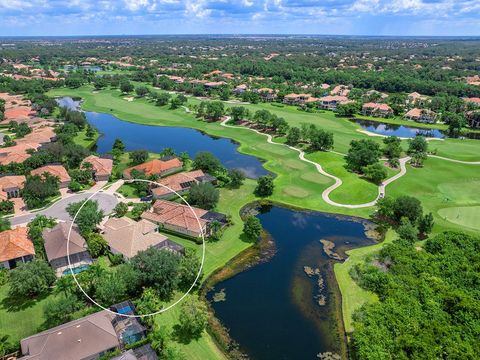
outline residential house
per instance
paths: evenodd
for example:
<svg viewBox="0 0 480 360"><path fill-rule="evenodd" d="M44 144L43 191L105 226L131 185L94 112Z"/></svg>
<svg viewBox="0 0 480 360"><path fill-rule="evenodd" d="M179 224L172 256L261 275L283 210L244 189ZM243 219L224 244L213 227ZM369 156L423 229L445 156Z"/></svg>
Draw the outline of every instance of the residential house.
<svg viewBox="0 0 480 360"><path fill-rule="evenodd" d="M470 127L475 128L480 128L480 110L471 110L473 111L469 111L465 112L465 116L468 123Z"/></svg>
<svg viewBox="0 0 480 360"><path fill-rule="evenodd" d="M24 263L32 260L35 254L34 246L28 237L28 229L25 227L17 227L17 228L0 232L0 267L3 267L7 269L13 269L20 263Z"/></svg>
<svg viewBox="0 0 480 360"><path fill-rule="evenodd" d="M156 199L165 199L170 198L175 196L175 192L181 195L189 191L190 187L194 184L205 182L215 182L216 178L206 173L201 170L196 170L188 172L180 172L180 173L168 176L159 180L158 183L165 186L154 187L152 190L153 197Z"/></svg>
<svg viewBox="0 0 480 360"><path fill-rule="evenodd" d="M113 166L113 160L109 158L99 157L94 155L90 155L81 162L81 168L85 169L85 164L89 162L92 166L92 175L95 181L108 181L109 178L112 172Z"/></svg>
<svg viewBox="0 0 480 360"><path fill-rule="evenodd" d="M322 97L319 99L320 103L319 104L322 108L330 110L336 110L337 106L340 104L345 104L353 102L353 101L349 99L345 96L341 96L335 95L337 96L326 96Z"/></svg>
<svg viewBox="0 0 480 360"><path fill-rule="evenodd" d="M26 160L32 156L28 153L31 151L37 150L42 146L37 143L27 143L23 142L19 143L17 141L17 144L13 146L4 148L0 148L0 165L7 165L11 163L18 163L18 164L22 163Z"/></svg>
<svg viewBox="0 0 480 360"><path fill-rule="evenodd" d="M226 82L222 81L214 81L212 82L208 82L204 83L204 87L207 89L213 89L218 88L227 84Z"/></svg>
<svg viewBox="0 0 480 360"><path fill-rule="evenodd" d="M243 84L236 86L233 91L235 93L233 94L239 95L245 92L248 88L246 84Z"/></svg>
<svg viewBox="0 0 480 360"><path fill-rule="evenodd" d="M306 103L310 103L318 101L319 99L313 97L309 94L296 94L292 93L292 94L285 95L283 102L290 105L297 104L301 105Z"/></svg>
<svg viewBox="0 0 480 360"><path fill-rule="evenodd" d="M61 222L51 229L45 229L42 234L44 241L44 246L48 261L52 267L56 272L57 276L61 276L70 273L70 268L68 258L69 255L71 267L76 268L86 267L93 262L93 261L87 249L87 245L85 240L80 234L77 225L74 224L71 229L69 244L68 241L68 236L72 222ZM67 242L68 244L68 253L67 250Z"/></svg>
<svg viewBox="0 0 480 360"><path fill-rule="evenodd" d="M132 178L131 177L131 173L134 169L143 173L148 177L154 175L162 177L179 171L183 169L183 163L177 158L171 158L169 159L156 159L128 168L124 171L123 176L128 179Z"/></svg>
<svg viewBox="0 0 480 360"><path fill-rule="evenodd" d="M154 204L151 210L147 211L142 214L142 218L155 223L167 230L175 232L192 237L197 238L201 237L201 235L208 236L212 234L212 223L215 221L223 225L227 223L225 215L208 211L198 208L192 207L174 202L163 200L157 200Z"/></svg>
<svg viewBox="0 0 480 360"><path fill-rule="evenodd" d="M68 188L68 187L70 183L71 179L66 169L61 165L45 165L45 166L35 169L31 171L31 175L43 175L44 173L48 173L53 176L57 177L59 180L59 187L62 188Z"/></svg>
<svg viewBox="0 0 480 360"><path fill-rule="evenodd" d="M337 85L330 91L330 95L335 96L340 96L345 97L349 95L350 89L348 86L344 85Z"/></svg>
<svg viewBox="0 0 480 360"><path fill-rule="evenodd" d="M127 217L117 218L111 217L101 227L102 234L107 242L112 253L117 254L122 254L125 259L129 259L137 255L139 251L144 251L151 247L167 250L179 254L184 253L184 247L170 240L165 236L159 233L157 225L149 221L143 219L137 222Z"/></svg>
<svg viewBox="0 0 480 360"><path fill-rule="evenodd" d="M414 104L424 104L428 101L429 97L428 96L422 95L417 92L413 92L409 94L408 93L407 98L409 103Z"/></svg>
<svg viewBox="0 0 480 360"><path fill-rule="evenodd" d="M465 98L463 99L465 103L470 104L472 104L477 107L480 107L480 98L478 97L473 97L469 98Z"/></svg>
<svg viewBox="0 0 480 360"><path fill-rule="evenodd" d="M18 360L50 360L54 359L83 360L97 359L109 352L117 349L121 349L144 338L146 334L146 330L136 318L116 315L106 310L104 310L61 325L20 340L22 357ZM130 305L122 306L134 309L130 302L125 302Z"/></svg>
<svg viewBox="0 0 480 360"><path fill-rule="evenodd" d="M277 98L277 94L276 93L273 89L267 88L260 88L253 91L257 92L262 99L264 101L269 102L273 101Z"/></svg>
<svg viewBox="0 0 480 360"><path fill-rule="evenodd" d="M418 122L431 123L435 123L436 121L436 117L437 117L436 113L428 109L424 109L414 108L410 110L404 115L404 118L411 120L413 120Z"/></svg>
<svg viewBox="0 0 480 360"><path fill-rule="evenodd" d="M467 76L466 79L467 84L471 85L480 86L480 77L479 75L476 75L472 76Z"/></svg>
<svg viewBox="0 0 480 360"><path fill-rule="evenodd" d="M393 116L393 110L389 105L381 103L376 103L371 102L364 104L362 107L362 113L365 115L381 117L388 117Z"/></svg>
<svg viewBox="0 0 480 360"><path fill-rule="evenodd" d="M0 201L7 200L11 198L15 198L20 197L20 192L23 188L24 184L26 180L26 177L22 175L9 175L0 177Z"/></svg>

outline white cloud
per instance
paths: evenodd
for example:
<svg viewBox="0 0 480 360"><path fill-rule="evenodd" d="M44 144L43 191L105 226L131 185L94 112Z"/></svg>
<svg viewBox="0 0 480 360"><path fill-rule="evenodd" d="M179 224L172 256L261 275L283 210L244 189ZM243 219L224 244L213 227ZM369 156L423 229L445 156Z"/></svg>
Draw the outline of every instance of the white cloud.
<svg viewBox="0 0 480 360"><path fill-rule="evenodd" d="M199 18L204 18L211 14L211 9L206 9L203 7L207 4L205 0L190 0L186 2L185 10L187 15L191 15L196 17Z"/></svg>
<svg viewBox="0 0 480 360"><path fill-rule="evenodd" d="M142 8L149 6L150 4L149 0L124 0L124 3L128 10L133 11L137 11Z"/></svg>

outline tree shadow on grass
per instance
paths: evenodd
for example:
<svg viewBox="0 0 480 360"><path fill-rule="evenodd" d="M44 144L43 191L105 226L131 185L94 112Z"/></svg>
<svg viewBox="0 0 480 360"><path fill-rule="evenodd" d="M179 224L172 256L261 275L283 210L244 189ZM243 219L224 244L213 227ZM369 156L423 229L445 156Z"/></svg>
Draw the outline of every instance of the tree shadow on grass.
<svg viewBox="0 0 480 360"><path fill-rule="evenodd" d="M186 345L190 343L191 341L195 340L199 340L201 337L201 333L199 334L192 334L188 332L181 328L182 327L178 324L173 327L172 338L177 342Z"/></svg>
<svg viewBox="0 0 480 360"><path fill-rule="evenodd" d="M35 297L24 298L9 296L5 297L1 302L1 306L9 312L16 312L20 311L25 310L35 305L39 302L47 298L51 293L50 291L47 291Z"/></svg>

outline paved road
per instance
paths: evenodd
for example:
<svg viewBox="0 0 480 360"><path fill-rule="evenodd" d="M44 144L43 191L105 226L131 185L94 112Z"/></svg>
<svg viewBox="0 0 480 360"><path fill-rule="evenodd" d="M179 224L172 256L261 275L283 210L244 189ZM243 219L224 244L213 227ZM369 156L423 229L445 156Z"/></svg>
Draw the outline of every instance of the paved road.
<svg viewBox="0 0 480 360"><path fill-rule="evenodd" d="M94 192L85 192L87 193L77 194L60 200L48 208L31 214L17 216L10 219L11 224L14 225L26 224L37 215L44 215L65 221L70 220L70 216L65 210L68 204L81 201L90 197ZM118 199L113 195L108 193L98 192L91 200L97 200L101 209L106 213L111 212L118 202Z"/></svg>

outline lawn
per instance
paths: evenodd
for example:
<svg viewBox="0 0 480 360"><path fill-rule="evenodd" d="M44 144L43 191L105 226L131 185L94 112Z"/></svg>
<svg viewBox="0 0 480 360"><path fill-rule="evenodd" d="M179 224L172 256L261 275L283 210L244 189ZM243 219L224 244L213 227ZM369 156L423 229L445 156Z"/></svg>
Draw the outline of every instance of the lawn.
<svg viewBox="0 0 480 360"><path fill-rule="evenodd" d="M87 138L86 133L86 129L83 130L80 130L77 135L73 138L74 143L78 145L82 146L88 149L92 148L100 136L97 132L93 138Z"/></svg>
<svg viewBox="0 0 480 360"><path fill-rule="evenodd" d="M349 250L347 251L348 259L342 263L336 263L334 266L334 271L340 290L342 297L342 309L344 320L345 331L349 334L353 331L352 320L352 316L355 310L359 309L363 304L378 301L376 294L363 289L350 277L349 272L354 266L363 262L365 258L372 255L381 249L384 245L393 241L396 235L393 230L387 232L384 242L375 245Z"/></svg>
<svg viewBox="0 0 480 360"><path fill-rule="evenodd" d="M182 109L170 110L166 107L157 107L143 98L127 102L118 90L107 90L92 94L91 86L73 90L64 88L50 91L50 96L79 96L84 99L83 108L87 110L110 113L126 121L152 125L188 127L204 131L211 135L230 138L240 143L239 151L265 160L264 167L276 175L274 193L270 200L286 205L307 209L365 217L369 216L374 209L350 209L334 207L326 204L321 197L322 192L333 183L332 179L319 174L314 166L298 160L298 153L285 147L266 143L266 138L247 129L226 128L217 123L207 123L196 119ZM479 167L454 163L429 157L423 168L408 167L407 174L387 187L387 194L392 196L409 195L418 197L426 210L433 213L436 221L434 232L450 229L465 229L462 224L444 218L440 215L443 208L480 206L477 185L480 181ZM250 245L239 240L242 224L238 212L241 207L254 199L253 193L254 181L248 181L240 190L222 190L218 210L232 215L234 225L227 230L219 242L207 244L207 259L204 270L207 275L221 266ZM292 126L298 126L302 123L312 123L334 133L334 150L341 153L347 153L350 141L369 138L378 143L382 142L381 138L368 136L357 131L360 127L346 119L338 118L330 111L312 113L301 111L291 106L277 106L270 104L245 105L252 111L266 109L284 118ZM306 155L309 159L319 162L324 169L342 179L343 185L331 194L333 201L356 204L372 200L376 197L377 189L374 185L345 170L342 155L318 152ZM351 329L351 313L363 303L375 300L375 296L361 289L353 282L348 273L350 267L384 245L379 245L349 251L351 258L344 264L338 264L335 270L343 298L344 319L347 331ZM439 155L467 161L479 160L480 141L447 139L443 141L432 141L429 148ZM194 345L181 345L187 354L194 356ZM211 358L217 358L215 347L208 347L211 352ZM197 99L189 97L189 105L199 103ZM201 337L206 341L202 344L212 344L208 337ZM401 141L405 150L408 145L408 141ZM386 241L393 239L391 233ZM393 171L389 170L389 176L393 175Z"/></svg>
<svg viewBox="0 0 480 360"><path fill-rule="evenodd" d="M0 334L2 335L9 334L9 342L14 343L19 341L23 338L35 334L44 321L43 314L43 307L49 299L53 298L53 295L45 296L35 299L28 299L24 304L19 304L18 301L10 302L7 296L8 292L8 285L0 286Z"/></svg>

